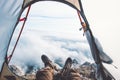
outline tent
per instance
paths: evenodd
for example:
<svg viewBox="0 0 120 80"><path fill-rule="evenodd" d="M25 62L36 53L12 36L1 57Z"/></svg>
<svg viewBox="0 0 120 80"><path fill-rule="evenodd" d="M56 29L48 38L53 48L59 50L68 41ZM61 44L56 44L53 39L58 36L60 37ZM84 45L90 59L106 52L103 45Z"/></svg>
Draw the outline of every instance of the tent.
<svg viewBox="0 0 120 80"><path fill-rule="evenodd" d="M4 76L7 75L5 71L6 69L9 73L10 72L8 68L7 67L8 62L9 62L7 58L7 53L11 40L12 37L17 25L19 22L21 15L26 8L28 8L28 12L29 12L31 5L37 2L42 1L55 1L64 3L72 7L77 11L80 22L84 31L84 33L88 41L89 45L90 46L93 58L97 66L97 73L96 78L99 80L111 80L115 78L106 70L102 64L102 62L104 62L110 64L112 63L112 59L104 53L101 47L102 46L98 46L99 42L95 39L92 33L88 22L85 16L82 6L81 0L0 0L0 80L5 80ZM20 20L24 20L24 22L26 21L28 14L29 13L27 13L25 18ZM20 80L17 75L17 77L16 79ZM9 75L13 75L11 72Z"/></svg>

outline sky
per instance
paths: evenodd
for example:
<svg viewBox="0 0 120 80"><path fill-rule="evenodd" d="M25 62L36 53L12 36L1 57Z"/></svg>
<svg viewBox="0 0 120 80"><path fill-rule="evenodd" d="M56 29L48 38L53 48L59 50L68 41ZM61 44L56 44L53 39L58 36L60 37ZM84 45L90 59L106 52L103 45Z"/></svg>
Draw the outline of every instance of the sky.
<svg viewBox="0 0 120 80"><path fill-rule="evenodd" d="M75 39L75 41L79 40L79 37L82 37L77 34L83 34L82 31L80 33L79 28L81 27L79 21L76 10L62 3L55 2L51 3L40 2L39 4L36 4L32 6L28 19L26 26L30 26L32 27L25 28L23 37L22 43L27 44L26 41L24 41L25 38L32 39L27 41L30 42L32 46L38 42L39 46L41 44L45 45L46 44L47 45L51 43L50 41L52 41L52 43L53 44L46 47L48 48L52 47L56 49L55 53L60 52L62 53L65 52L69 54L65 56L60 56L64 58L65 58L69 56L70 55L72 56L74 56L68 51L65 50L68 49L70 50L70 47L72 47L75 49L78 47L79 43L80 42L76 43L78 45L72 45L75 43L72 43ZM119 68L117 69L113 69L108 67L112 65L106 65L111 72L119 79L120 79L120 78L117 73L120 73L117 71L120 71L120 57L119 59L120 53L119 47L120 49L120 36L119 38L120 30L119 32L120 26L119 18L120 20L120 9L119 11L120 5L119 6L120 1L118 0L82 0L84 11L87 18L89 22L91 30L92 30L93 34L100 42L103 47L104 51L114 60L113 65L117 66ZM39 31L37 30L44 31L50 31L49 35L46 35L45 32L41 32L42 36L41 39L37 36L38 32L34 33L32 32L30 33L24 33L28 30L28 32L32 31L30 30ZM37 49L39 52L39 48L35 47L32 47L37 53ZM43 39L48 40L48 43L44 42ZM66 40L71 43L73 44L65 43ZM53 55L53 51L55 51L49 50L47 51L51 51L51 55ZM31 36L34 34L36 34L36 36ZM54 43L53 41L57 41L57 43ZM84 38L80 38L80 39L85 40ZM57 45L59 46L55 48L56 44ZM63 49L60 49L61 45ZM18 50L15 52L19 52L19 48ZM58 56L57 54L55 55L55 57ZM21 22L18 26L22 24ZM76 34L76 36L72 36L75 34ZM43 48L47 46L45 46L42 46ZM31 34L29 37L28 34ZM86 50L86 46L84 46L85 48ZM43 53L45 49L43 49ZM48 55L51 57L54 57L52 56ZM59 40L63 39L62 40L62 41ZM35 41L35 42L32 41L36 40ZM23 51L25 51L24 48ZM78 56L77 53L76 56ZM24 12L23 15L24 17ZM60 37L55 37L58 36ZM41 42L38 41L40 40Z"/></svg>

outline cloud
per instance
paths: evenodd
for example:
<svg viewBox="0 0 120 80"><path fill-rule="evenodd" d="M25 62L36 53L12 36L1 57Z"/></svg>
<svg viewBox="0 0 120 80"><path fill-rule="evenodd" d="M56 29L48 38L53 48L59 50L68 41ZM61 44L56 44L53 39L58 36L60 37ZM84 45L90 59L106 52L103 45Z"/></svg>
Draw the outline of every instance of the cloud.
<svg viewBox="0 0 120 80"><path fill-rule="evenodd" d="M67 33L66 34L53 32L39 31L29 30L23 33L21 37L21 38L15 51L12 59L10 64L15 64L20 66L24 68L22 69L28 70L25 68L29 68L34 69L34 67L37 68L42 68L44 65L41 60L41 55L43 54L47 55L50 59L58 65L60 66L58 67L63 67L64 64L66 59L69 57L72 57L70 58L78 60L79 64L80 64L86 61L93 62L89 47L86 40L84 38L82 35L83 38L79 39L79 34L76 35ZM13 45L10 46L13 47ZM69 36L70 35L72 36ZM29 67L30 66L32 67Z"/></svg>

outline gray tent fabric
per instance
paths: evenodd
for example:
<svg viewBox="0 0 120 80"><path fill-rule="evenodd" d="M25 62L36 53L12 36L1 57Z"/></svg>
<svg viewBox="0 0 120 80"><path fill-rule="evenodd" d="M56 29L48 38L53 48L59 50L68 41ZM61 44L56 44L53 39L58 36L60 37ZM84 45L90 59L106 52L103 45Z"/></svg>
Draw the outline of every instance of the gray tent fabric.
<svg viewBox="0 0 120 80"><path fill-rule="evenodd" d="M23 1L24 0L0 0L0 70L1 72L2 65L4 61L6 55L10 40L11 37L13 32L18 18L22 7Z"/></svg>
<svg viewBox="0 0 120 80"><path fill-rule="evenodd" d="M105 54L101 46L101 45L97 39L93 37L92 33L90 33L90 29L86 31L85 30L85 35L87 39L90 46L90 47L92 54L93 57L96 64L97 69L96 70L96 79L99 80L108 80L108 77L110 80L114 79L112 80L115 80L113 76L106 70L102 64L102 62L104 62L110 64L113 62L111 58Z"/></svg>
<svg viewBox="0 0 120 80"><path fill-rule="evenodd" d="M113 61L103 50L103 49L100 43L100 42L97 40L98 39L93 37L97 48L99 53L96 53L97 52L95 47L94 46L92 39L91 40L91 36L89 32L90 31L86 31L85 33L87 38L90 45L91 50L93 57L98 64L99 60L98 62L96 58L98 57L96 57L97 55L95 54L98 54L100 56L100 60L105 63L111 64Z"/></svg>
<svg viewBox="0 0 120 80"><path fill-rule="evenodd" d="M97 38L95 38L95 42L99 51L100 59L105 63L110 64L114 61L103 51L103 49L100 43Z"/></svg>
<svg viewBox="0 0 120 80"><path fill-rule="evenodd" d="M57 1L65 3L71 6L80 11L80 0L24 0L24 6L22 7L25 7L32 3L36 2L37 1Z"/></svg>

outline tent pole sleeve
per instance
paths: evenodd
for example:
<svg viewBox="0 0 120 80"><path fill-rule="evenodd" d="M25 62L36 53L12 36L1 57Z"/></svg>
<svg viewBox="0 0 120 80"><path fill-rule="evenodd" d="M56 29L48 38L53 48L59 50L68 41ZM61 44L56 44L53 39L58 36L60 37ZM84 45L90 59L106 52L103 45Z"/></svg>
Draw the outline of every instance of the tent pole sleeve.
<svg viewBox="0 0 120 80"><path fill-rule="evenodd" d="M7 57L8 60L7 61L8 65L13 55L17 45L21 35L25 25L28 15L30 11L31 6L31 4L28 8L25 18L24 22L23 23L22 27L20 31L17 39L13 49L11 55L10 54L9 59Z"/></svg>

